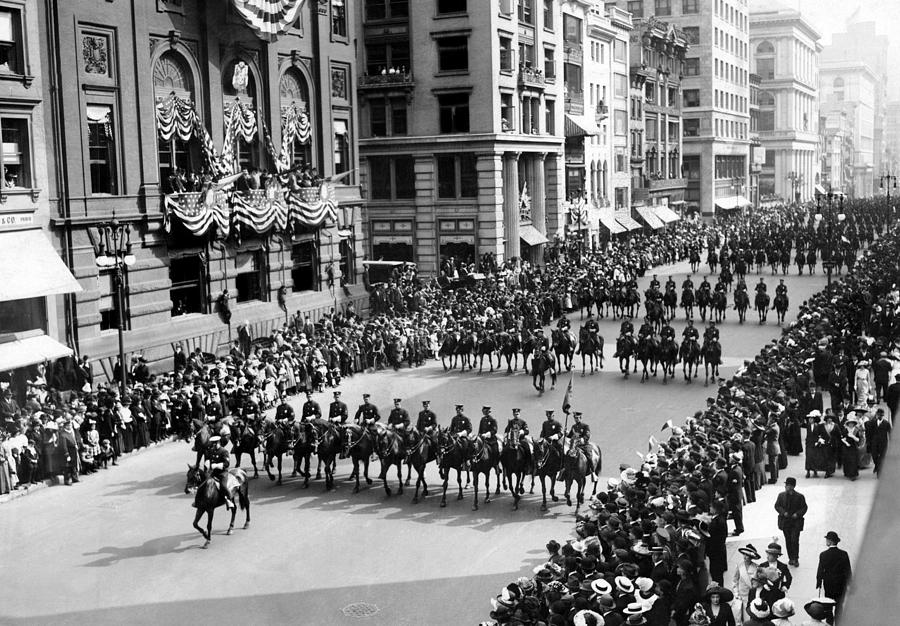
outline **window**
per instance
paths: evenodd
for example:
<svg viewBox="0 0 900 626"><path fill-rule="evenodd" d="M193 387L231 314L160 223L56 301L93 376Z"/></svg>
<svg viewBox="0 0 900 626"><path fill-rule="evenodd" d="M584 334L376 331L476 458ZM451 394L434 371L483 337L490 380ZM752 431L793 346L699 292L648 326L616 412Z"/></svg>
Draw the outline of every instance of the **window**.
<svg viewBox="0 0 900 626"><path fill-rule="evenodd" d="M407 134L407 106L406 99L402 97L395 97L384 100L370 100L370 135L375 136L394 136Z"/></svg>
<svg viewBox="0 0 900 626"><path fill-rule="evenodd" d="M500 50L500 71L511 71L513 68L512 53L512 42L511 38L504 36L499 36Z"/></svg>
<svg viewBox="0 0 900 626"><path fill-rule="evenodd" d="M395 197L399 199L409 199L415 197L415 183L414 160L412 156L400 156L393 159L394 176L393 179L394 183Z"/></svg>
<svg viewBox="0 0 900 626"><path fill-rule="evenodd" d="M533 67L535 60L535 49L533 44L525 42L519 42L519 58L520 64L526 67Z"/></svg>
<svg viewBox="0 0 900 626"><path fill-rule="evenodd" d="M614 110L614 131L615 135L623 136L627 134L628 118L626 110Z"/></svg>
<svg viewBox="0 0 900 626"><path fill-rule="evenodd" d="M569 63L564 63L564 78L566 91L568 95L580 96L583 92L583 86L582 67L578 65Z"/></svg>
<svg viewBox="0 0 900 626"><path fill-rule="evenodd" d="M699 13L699 0L682 0L682 14L694 14Z"/></svg>
<svg viewBox="0 0 900 626"><path fill-rule="evenodd" d="M683 121L684 137L698 137L700 133L700 120L695 118L685 118Z"/></svg>
<svg viewBox="0 0 900 626"><path fill-rule="evenodd" d="M770 109L771 110L759 110L758 129L761 132L770 132L775 130L775 111Z"/></svg>
<svg viewBox="0 0 900 626"><path fill-rule="evenodd" d="M639 18L643 17L643 0L629 0L627 4L627 10L633 15L631 16Z"/></svg>
<svg viewBox="0 0 900 626"><path fill-rule="evenodd" d="M513 104L513 95L509 93L501 93L501 128L502 132L514 132L515 128L514 124L515 118L515 112Z"/></svg>
<svg viewBox="0 0 900 626"><path fill-rule="evenodd" d="M123 328L127 330L130 325L130 313L128 305L128 269L123 268L121 278L123 282L122 289L122 298L120 299L116 283L116 270L105 268L99 271L98 278L98 284L100 296L99 300L100 324L100 331L106 331L118 329L121 310Z"/></svg>
<svg viewBox="0 0 900 626"><path fill-rule="evenodd" d="M756 53L764 55L775 55L775 50L774 45L768 41L762 41L757 47Z"/></svg>
<svg viewBox="0 0 900 626"><path fill-rule="evenodd" d="M355 284L356 280L354 240L351 227L351 233L349 237L342 237L340 241L339 248L340 262L339 266L343 284Z"/></svg>
<svg viewBox="0 0 900 626"><path fill-rule="evenodd" d="M86 111L87 116L90 180L90 190L92 194L117 194L117 176L115 152L113 117L112 108L108 106L96 105L88 105Z"/></svg>
<svg viewBox="0 0 900 626"><path fill-rule="evenodd" d="M683 107L696 107L700 106L700 94L698 89L683 90Z"/></svg>
<svg viewBox="0 0 900 626"><path fill-rule="evenodd" d="M408 0L366 0L365 7L365 15L367 21L374 21L384 19L399 18L408 17L409 11Z"/></svg>
<svg viewBox="0 0 900 626"><path fill-rule="evenodd" d="M314 240L309 240L292 245L291 250L292 265L291 269L292 287L292 292L314 291L318 290L318 255Z"/></svg>
<svg viewBox="0 0 900 626"><path fill-rule="evenodd" d="M551 135L555 134L555 101L547 99L549 100L545 100L545 132Z"/></svg>
<svg viewBox="0 0 900 626"><path fill-rule="evenodd" d="M443 155L437 157L438 197L443 199L472 198L476 197L478 192L476 160L475 154L462 154L457 156Z"/></svg>
<svg viewBox="0 0 900 626"><path fill-rule="evenodd" d="M646 119L644 124L645 128L645 136L648 143L655 143L657 140L658 120L656 116L648 116Z"/></svg>
<svg viewBox="0 0 900 626"><path fill-rule="evenodd" d="M534 25L533 6L533 0L517 0L518 12L518 17L519 21L530 25Z"/></svg>
<svg viewBox="0 0 900 626"><path fill-rule="evenodd" d="M413 241L413 220L385 220L383 221L373 221L371 225L373 258L378 260L401 261L413 262L414 258Z"/></svg>
<svg viewBox="0 0 900 626"><path fill-rule="evenodd" d="M671 0L655 0L655 15L660 16L667 16L671 15Z"/></svg>
<svg viewBox="0 0 900 626"><path fill-rule="evenodd" d="M563 14L564 36L564 40L569 43L573 43L578 44L582 43L582 20L574 16L567 14Z"/></svg>
<svg viewBox="0 0 900 626"><path fill-rule="evenodd" d="M24 58L23 38L21 26L21 15L19 11L11 8L3 7L0 11L0 73L15 74L24 74Z"/></svg>
<svg viewBox="0 0 900 626"><path fill-rule="evenodd" d="M15 118L1 117L0 122L0 134L2 134L2 179L3 187L8 189L32 187L30 163L31 158L29 137L28 120Z"/></svg>
<svg viewBox="0 0 900 626"><path fill-rule="evenodd" d="M391 67L406 72L411 71L409 48L409 41L394 41L387 43L374 43L366 45L366 72L371 75L377 75L388 71Z"/></svg>
<svg viewBox="0 0 900 626"><path fill-rule="evenodd" d="M773 79L775 74L774 70L775 62L774 58L758 58L756 62L757 66L757 74L759 74L762 79Z"/></svg>
<svg viewBox="0 0 900 626"><path fill-rule="evenodd" d="M440 133L456 133L469 132L470 127L469 120L469 94L449 94L438 96Z"/></svg>
<svg viewBox="0 0 900 626"><path fill-rule="evenodd" d="M530 96L523 96L521 100L521 124L520 128L522 133L535 134L539 133L539 98Z"/></svg>
<svg viewBox="0 0 900 626"><path fill-rule="evenodd" d="M696 58L689 58L685 59L684 66L684 72L685 76L696 76L700 74L700 59L695 57Z"/></svg>
<svg viewBox="0 0 900 626"><path fill-rule="evenodd" d="M626 58L626 42L619 39L616 39L613 46L614 50L613 55L615 61L625 62Z"/></svg>
<svg viewBox="0 0 900 626"><path fill-rule="evenodd" d="M834 79L833 84L834 95L837 101L844 101L844 89L845 83L843 78L838 77Z"/></svg>
<svg viewBox="0 0 900 626"><path fill-rule="evenodd" d="M645 94L646 100L650 105L656 102L657 85L652 82L647 82L645 85Z"/></svg>
<svg viewBox="0 0 900 626"><path fill-rule="evenodd" d="M553 30L554 26L554 11L553 0L543 0L543 27L548 30Z"/></svg>
<svg viewBox="0 0 900 626"><path fill-rule="evenodd" d="M668 97L667 106L674 107L678 106L677 100L678 94L677 88L673 87L668 87Z"/></svg>
<svg viewBox="0 0 900 626"><path fill-rule="evenodd" d="M759 106L775 106L775 99L774 95L770 92L766 91L761 91L758 95L758 102Z"/></svg>
<svg viewBox="0 0 900 626"><path fill-rule="evenodd" d="M332 35L339 37L347 37L347 32L346 15L345 0L331 0L331 25Z"/></svg>
<svg viewBox="0 0 900 626"><path fill-rule="evenodd" d="M351 160L350 147L349 126L347 120L334 120L334 175L342 174L351 170Z"/></svg>
<svg viewBox="0 0 900 626"><path fill-rule="evenodd" d="M368 158L369 172L369 184L372 200L407 199L414 198L415 192L414 159L410 156L398 156L393 158L383 157L372 157Z"/></svg>
<svg viewBox="0 0 900 626"><path fill-rule="evenodd" d="M169 267L171 311L172 317L193 313L206 313L206 292L205 281L206 271L200 255L196 254L177 258L171 258Z"/></svg>
<svg viewBox="0 0 900 626"><path fill-rule="evenodd" d="M628 204L628 187L616 187L615 190L615 208L620 209L627 208Z"/></svg>
<svg viewBox="0 0 900 626"><path fill-rule="evenodd" d="M684 177L691 180L699 180L701 177L700 156L684 156L682 162L682 172Z"/></svg>
<svg viewBox="0 0 900 626"><path fill-rule="evenodd" d="M555 79L555 52L554 48L544 47L544 75L546 79Z"/></svg>
<svg viewBox="0 0 900 626"><path fill-rule="evenodd" d="M627 159L626 148L623 146L615 146L615 173L622 173L627 171Z"/></svg>
<svg viewBox="0 0 900 626"><path fill-rule="evenodd" d="M459 13L463 13L467 11L467 4L466 0L438 0L437 5L437 10L438 14Z"/></svg>
<svg viewBox="0 0 900 626"><path fill-rule="evenodd" d="M700 42L700 36L699 27L692 26L688 27L684 27L683 31L687 40L688 44L694 45L698 45Z"/></svg>
<svg viewBox="0 0 900 626"><path fill-rule="evenodd" d="M626 75L618 73L614 74L614 97L623 98L627 97L628 89L628 80Z"/></svg>
<svg viewBox="0 0 900 626"><path fill-rule="evenodd" d="M468 52L467 47L468 41L466 37L456 36L452 37L442 37L437 40L438 54L438 71L443 72L465 71L468 70Z"/></svg>

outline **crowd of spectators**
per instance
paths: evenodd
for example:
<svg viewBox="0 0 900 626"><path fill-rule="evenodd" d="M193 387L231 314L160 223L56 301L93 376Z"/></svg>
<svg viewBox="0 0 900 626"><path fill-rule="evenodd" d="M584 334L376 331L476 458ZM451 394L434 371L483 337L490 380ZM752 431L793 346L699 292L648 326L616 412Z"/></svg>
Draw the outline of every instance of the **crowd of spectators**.
<svg viewBox="0 0 900 626"><path fill-rule="evenodd" d="M898 302L900 228L885 232L889 217L896 220L883 201L859 201L848 207L848 229L871 229L883 235L867 248L853 273L801 304L797 320L785 328L779 340L765 346L707 401L707 408L686 419L683 426L664 426L668 438L654 443L640 466L620 465L620 475L590 501L588 512L578 516L572 539L547 543L547 560L491 598L491 620L485 624L608 626L628 625L675 626L802 624L801 609L785 596L792 583L790 567L779 559L783 551L777 540L759 549L749 544L740 549L744 561L729 578L725 537L743 533L742 510L766 484L775 482L791 456L806 452L807 469L831 476L840 465L851 479L867 461L877 473L886 452L900 384L888 385L900 333ZM751 222L735 221L726 228L734 238L743 231L773 228L793 228L810 220L785 221L774 214ZM802 607L810 618L833 623L835 601L820 597ZM791 565L797 564L796 546L787 545ZM875 403L886 400L891 418ZM830 406L823 406L823 389L829 392ZM877 391L868 387L874 377Z"/></svg>

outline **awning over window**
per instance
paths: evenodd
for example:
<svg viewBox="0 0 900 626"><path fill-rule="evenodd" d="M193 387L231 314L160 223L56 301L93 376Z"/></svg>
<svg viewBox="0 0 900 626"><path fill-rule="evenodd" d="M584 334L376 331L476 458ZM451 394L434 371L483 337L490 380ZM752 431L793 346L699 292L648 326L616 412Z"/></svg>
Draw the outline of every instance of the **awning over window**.
<svg viewBox="0 0 900 626"><path fill-rule="evenodd" d="M74 353L71 349L52 338L42 334L34 336L22 338L13 336L7 341L0 339L0 371L7 371L35 364L68 356Z"/></svg>
<svg viewBox="0 0 900 626"><path fill-rule="evenodd" d="M565 114L565 124L564 128L566 137L578 137L598 135L599 131L594 121L583 115Z"/></svg>
<svg viewBox="0 0 900 626"><path fill-rule="evenodd" d="M26 230L0 233L0 301L7 301L83 291L81 287L41 230Z"/></svg>
<svg viewBox="0 0 900 626"><path fill-rule="evenodd" d="M621 224L620 225L612 215L601 214L599 218L600 224L606 228L611 234L619 234L627 231Z"/></svg>
<svg viewBox="0 0 900 626"><path fill-rule="evenodd" d="M634 230L638 230L642 228L641 224L634 219L630 215L624 214L616 214L615 218L618 223L624 228L629 231Z"/></svg>
<svg viewBox="0 0 900 626"><path fill-rule="evenodd" d="M752 204L744 197L739 195L735 196L717 198L715 203L718 208L725 210L732 210L741 208Z"/></svg>
<svg viewBox="0 0 900 626"><path fill-rule="evenodd" d="M656 215L651 206L640 206L635 208L639 215L651 229L659 229L664 227L664 222Z"/></svg>
<svg viewBox="0 0 900 626"><path fill-rule="evenodd" d="M818 195L827 195L827 191L825 189L822 185L816 184L815 187L815 193Z"/></svg>
<svg viewBox="0 0 900 626"><path fill-rule="evenodd" d="M528 246L534 246L548 243L548 240L545 235L541 234L533 225L524 225L520 227L520 237Z"/></svg>
<svg viewBox="0 0 900 626"><path fill-rule="evenodd" d="M680 216L668 207L664 205L655 205L653 209L658 218L667 224L680 220Z"/></svg>

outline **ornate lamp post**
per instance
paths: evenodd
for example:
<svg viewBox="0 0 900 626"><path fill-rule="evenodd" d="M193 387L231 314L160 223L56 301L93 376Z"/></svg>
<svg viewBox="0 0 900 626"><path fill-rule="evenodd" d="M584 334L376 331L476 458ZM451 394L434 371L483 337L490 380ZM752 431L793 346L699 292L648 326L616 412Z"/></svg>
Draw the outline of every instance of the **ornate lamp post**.
<svg viewBox="0 0 900 626"><path fill-rule="evenodd" d="M880 177L880 188L886 190L888 204L891 209L892 214L893 212L893 207L891 204L891 186L895 191L897 188L897 175L885 174Z"/></svg>
<svg viewBox="0 0 900 626"><path fill-rule="evenodd" d="M131 228L129 224L121 223L114 217L111 221L105 222L98 225L100 235L96 253L95 264L102 269L112 269L116 301L116 311L120 368L121 372L120 383L120 391L124 396L127 380L127 369L125 361L124 338L124 314L125 308L124 285L125 268L134 264L135 260L130 239Z"/></svg>
<svg viewBox="0 0 900 626"><path fill-rule="evenodd" d="M818 228L821 227L823 218L827 229L826 236L826 247L823 253L823 267L826 271L827 275L827 284L830 289L831 284L832 270L834 266L833 256L835 252L834 230L835 222L841 223L847 218L843 211L843 195L839 196L839 201L835 203L835 195L830 192L825 197L826 201L825 205L822 204L822 195L817 200L817 212L814 217ZM827 253L827 260L824 254Z"/></svg>
<svg viewBox="0 0 900 626"><path fill-rule="evenodd" d="M792 202L799 202L800 190L804 182L804 174L791 171L786 178L791 181L792 198L791 198Z"/></svg>

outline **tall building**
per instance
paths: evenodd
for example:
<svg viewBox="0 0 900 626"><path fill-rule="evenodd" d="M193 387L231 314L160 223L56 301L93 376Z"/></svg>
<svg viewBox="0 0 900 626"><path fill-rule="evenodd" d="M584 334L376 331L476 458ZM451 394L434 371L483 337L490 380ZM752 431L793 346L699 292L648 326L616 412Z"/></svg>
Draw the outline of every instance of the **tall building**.
<svg viewBox="0 0 900 626"><path fill-rule="evenodd" d="M759 192L759 180L765 160L765 150L760 140L759 125L759 117L760 113L759 98L761 80L759 75L751 73L749 77L749 110L750 124L749 128L750 150L749 183L749 192L748 199L753 207L758 208L762 199Z"/></svg>
<svg viewBox="0 0 900 626"><path fill-rule="evenodd" d="M684 31L690 49L685 60L682 84L683 128L683 169L687 182L685 197L689 208L711 217L717 210L731 210L750 204L746 197L749 171L749 12L747 0L616 0L615 5L631 12L636 17L655 16Z"/></svg>
<svg viewBox="0 0 900 626"><path fill-rule="evenodd" d="M239 12L232 3L72 1L40 4L38 18L45 31L42 52L30 61L48 75L40 92L51 111L43 127L52 151L47 179L41 183L50 199L51 223L84 290L75 297L72 329L80 352L98 360L108 374L117 355L117 326L123 324L125 353L141 352L151 362L170 359L175 341L213 353L236 336L238 324L247 324L254 338L285 322L287 311L324 312L353 300L359 308L369 301L357 279L362 248L362 202L357 184L355 63L353 41L355 19L343 2L293 3L278 21ZM126 228L129 265L123 269L121 293L114 269L109 266L111 242L102 225L113 217Z"/></svg>
<svg viewBox="0 0 900 626"><path fill-rule="evenodd" d="M879 177L885 174L896 175L900 174L900 101L893 101L888 103L885 109L884 152L885 157L880 171L876 172Z"/></svg>
<svg viewBox="0 0 900 626"><path fill-rule="evenodd" d="M0 382L15 382L14 388L25 392L26 366L72 354L73 338L67 331L73 316L73 294L82 290L64 262L72 251L50 228L52 190L46 159L54 145L44 129L51 112L44 90L50 77L41 63L42 54L41 43L43 25L36 0L19 2L0 4L0 80L4 84L0 99L0 244Z"/></svg>
<svg viewBox="0 0 900 626"><path fill-rule="evenodd" d="M835 107L829 111L820 113L820 129L822 150L821 185L827 190L850 193L853 178L854 146L853 138L854 134L850 116L840 108Z"/></svg>
<svg viewBox="0 0 900 626"><path fill-rule="evenodd" d="M846 132L841 151L843 162L841 168L844 175L844 192L855 197L867 197L873 195L878 181L875 157L876 92L879 88L878 79L869 66L861 61L835 61L820 63L820 115L825 117L832 130Z"/></svg>
<svg viewBox="0 0 900 626"><path fill-rule="evenodd" d="M543 246L565 223L562 205L565 199L564 110L581 117L585 112L583 53L585 33L583 17L564 16L558 0L513 0L416 2L401 0L370 0L353 4L359 8L358 46L360 114L360 176L367 199L370 254L375 259L415 261L424 273L437 273L443 261L475 261L484 253L493 253L499 261L513 257L541 261Z"/></svg>
<svg viewBox="0 0 900 626"><path fill-rule="evenodd" d="M759 180L761 196L773 195L789 201L805 201L814 198L815 187L819 182L818 129L818 60L820 35L798 11L782 7L751 11L750 19L750 46L752 57L751 70L760 77L759 106L759 138L765 150L765 162Z"/></svg>

